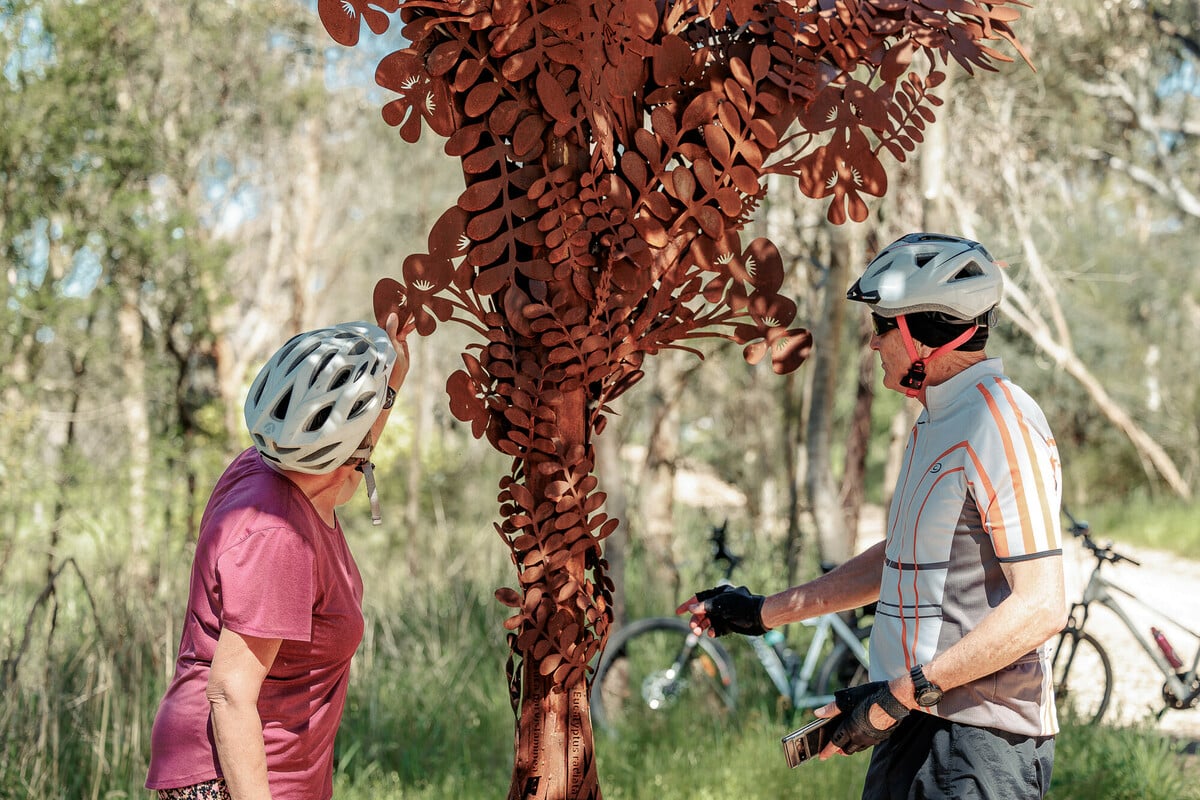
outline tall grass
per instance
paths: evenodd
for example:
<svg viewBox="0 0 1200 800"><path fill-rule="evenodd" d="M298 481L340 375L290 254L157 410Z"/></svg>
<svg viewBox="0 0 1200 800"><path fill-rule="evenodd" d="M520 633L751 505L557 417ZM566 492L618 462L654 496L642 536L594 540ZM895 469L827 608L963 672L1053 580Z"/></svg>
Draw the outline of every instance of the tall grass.
<svg viewBox="0 0 1200 800"><path fill-rule="evenodd" d="M1091 508L1070 509L1076 517L1088 520L1094 535L1099 539L1111 538L1117 541L1171 552L1190 559L1200 558L1200 527L1197 523L1197 504L1178 500L1136 495L1118 503L1111 503Z"/></svg>
<svg viewBox="0 0 1200 800"><path fill-rule="evenodd" d="M513 720L503 671L508 652L501 623L508 611L492 598L496 586L515 583L510 561L486 521L407 536L403 548L360 521L348 520L348 535L365 576L367 633L356 659L349 700L337 745L335 785L339 800L504 798L511 775ZM79 570L63 569L48 595L44 556L31 548L26 566L8 565L0 598L0 660L17 669L0 697L0 799L150 798L143 788L153 716L172 667L186 592L187 556L183 545L163 561L173 565L169 578L149 585L141 571L127 569L120 551L94 537L90 544L62 549L79 555ZM785 768L778 743L786 724L769 703L770 692L750 684L737 724L719 728L700 716L667 735L597 740L597 761L604 793L610 800L707 798L858 797L866 767L865 755L806 765L794 771ZM1176 745L1145 729L1070 729L1061 735L1051 797L1200 800L1200 793L1188 779ZM747 564L746 581L753 586L770 559L764 552ZM643 609L639 600L635 614L669 612L671 608ZM704 554L701 529L690 550ZM1149 507L1141 527L1159 524ZM1089 508L1094 527L1106 516ZM697 566L685 580L703 580ZM30 622L29 644L23 645L26 621ZM1162 525L1175 527L1173 510ZM751 669L738 672L751 683Z"/></svg>
<svg viewBox="0 0 1200 800"><path fill-rule="evenodd" d="M135 592L116 574L92 575L84 592L85 569L60 572L46 600L31 613L28 607L9 620L29 625L32 635L27 645L14 644L5 655L7 671L0 709L0 798L112 798L141 796L147 761L153 712L165 686L167 649L163 646L167 606L144 591ZM175 642L171 642L170 658L173 662ZM14 641L9 629L6 644ZM171 618L180 612L171 608Z"/></svg>

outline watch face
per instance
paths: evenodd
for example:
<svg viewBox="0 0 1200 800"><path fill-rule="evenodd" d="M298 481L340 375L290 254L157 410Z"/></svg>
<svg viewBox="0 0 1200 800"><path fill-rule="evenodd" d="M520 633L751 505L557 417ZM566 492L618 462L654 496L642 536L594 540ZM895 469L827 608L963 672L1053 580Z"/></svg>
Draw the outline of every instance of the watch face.
<svg viewBox="0 0 1200 800"><path fill-rule="evenodd" d="M914 686L914 696L918 705L922 707L929 707L935 705L942 699L943 691L927 679L923 672L922 665L918 665L909 670Z"/></svg>

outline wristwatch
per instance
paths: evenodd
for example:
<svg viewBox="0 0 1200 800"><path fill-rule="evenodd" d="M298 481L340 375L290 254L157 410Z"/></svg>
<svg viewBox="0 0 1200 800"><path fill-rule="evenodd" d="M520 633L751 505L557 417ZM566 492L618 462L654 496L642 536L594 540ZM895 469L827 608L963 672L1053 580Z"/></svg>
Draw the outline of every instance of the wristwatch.
<svg viewBox="0 0 1200 800"><path fill-rule="evenodd" d="M943 698L943 690L936 684L927 679L922 669L923 665L917 664L909 671L914 687L914 696L919 707L926 708L936 705Z"/></svg>

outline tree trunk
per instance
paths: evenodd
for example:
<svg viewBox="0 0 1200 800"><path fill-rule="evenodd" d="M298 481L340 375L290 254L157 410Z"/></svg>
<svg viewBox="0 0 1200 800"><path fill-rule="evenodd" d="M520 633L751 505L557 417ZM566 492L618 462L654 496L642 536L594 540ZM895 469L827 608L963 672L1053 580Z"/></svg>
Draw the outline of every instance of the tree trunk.
<svg viewBox="0 0 1200 800"><path fill-rule="evenodd" d="M830 264L825 280L823 312L814 338L824 345L815 349L812 359L812 398L806 434L807 465L806 488L817 530L820 555L823 560L842 562L854 552L854 543L849 537L833 474L831 449L833 414L842 349L842 332L846 311L845 288L855 249L853 231L845 228L832 228Z"/></svg>
<svg viewBox="0 0 1200 800"><path fill-rule="evenodd" d="M598 800L601 796L595 761L587 681L581 681L565 689L556 688L551 677L541 675L536 661L528 658L523 665L524 693L515 744L516 760L507 800Z"/></svg>
<svg viewBox="0 0 1200 800"><path fill-rule="evenodd" d="M317 119L311 117L305 120L297 134L297 151L300 159L292 195L294 248L291 274L292 304L289 326L293 331L305 330L314 325L312 318L313 268L316 235L322 206L320 190L321 162L320 132ZM337 321L321 319L317 325L331 324Z"/></svg>
<svg viewBox="0 0 1200 800"><path fill-rule="evenodd" d="M919 163L922 200L922 230L930 232L947 232L951 222L945 176L946 158L948 146L948 124L944 122L926 127L925 143L920 152ZM954 90L956 71L945 70L945 79L939 87L939 95L947 102L951 101Z"/></svg>
<svg viewBox="0 0 1200 800"><path fill-rule="evenodd" d="M553 676L561 658L554 648L539 657L535 646L521 651L521 689L515 743L515 759L508 800L599 800L601 795L595 761L587 679L581 678L564 686ZM587 449L587 395L582 387L564 395L556 411L562 453L578 446ZM547 487L559 477L557 472L548 474L538 467L546 458L533 455L524 462L522 473L536 505L553 499ZM571 554L562 568L570 582L581 589L588 584L586 553ZM584 620L576 608L578 629L583 630Z"/></svg>
<svg viewBox="0 0 1200 800"><path fill-rule="evenodd" d="M150 422L146 396L142 317L138 307L138 288L126 286L121 289L121 305L118 311L118 327L122 359L123 391L122 404L128 435L127 477L129 481L128 496L128 509L130 556L129 569L145 578L150 540L147 512L147 484L150 461Z"/></svg>
<svg viewBox="0 0 1200 800"><path fill-rule="evenodd" d="M849 540L854 543L858 540L861 510L865 497L865 485L867 456L871 435L871 418L876 379L875 354L868 346L871 334L870 324L863 314L860 322L858 370L854 409L851 414L846 442L845 468L841 483L841 503Z"/></svg>
<svg viewBox="0 0 1200 800"><path fill-rule="evenodd" d="M675 490L679 437L679 398L690 374L681 362L685 354L668 350L655 358L651 409L652 425L638 504L641 520L640 539L646 550L646 568L652 585L671 587L673 596L677 596L681 579L673 550L675 530Z"/></svg>
<svg viewBox="0 0 1200 800"><path fill-rule="evenodd" d="M433 385L433 371L427 368L429 348L425 337L410 337L409 344L412 363L407 381L410 385L405 392L407 404L413 409L413 416L409 455L406 467L407 484L404 511L404 532L389 541L389 549L405 547L407 559L412 559L414 536L420 525L420 493L424 475L422 458L425 447L425 433L431 429L433 399L436 395ZM417 574L418 565L409 561L409 567L412 574Z"/></svg>

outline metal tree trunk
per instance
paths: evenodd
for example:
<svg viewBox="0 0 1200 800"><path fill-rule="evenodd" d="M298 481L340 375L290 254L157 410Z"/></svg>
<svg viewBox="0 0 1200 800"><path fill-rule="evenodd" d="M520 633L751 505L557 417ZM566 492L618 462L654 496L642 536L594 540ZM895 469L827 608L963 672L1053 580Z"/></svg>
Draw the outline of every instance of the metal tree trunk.
<svg viewBox="0 0 1200 800"><path fill-rule="evenodd" d="M508 796L509 800L568 798L599 799L600 792L595 763L587 680L581 673L571 685L558 685L555 680L555 671L561 662L552 649L539 658L536 647L524 652L521 664L521 693L516 725L514 770ZM580 388L566 396L558 409L559 430L566 449L590 451L586 426L586 399L584 390ZM527 486L540 504L551 496L549 476L542 474L541 465L548 463L545 459L531 458L522 469L529 478ZM561 571L567 578L563 585L587 586L587 559L584 552L567 557ZM575 615L574 623L583 631L586 626L585 615L581 612Z"/></svg>

